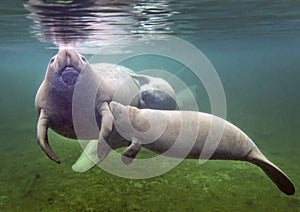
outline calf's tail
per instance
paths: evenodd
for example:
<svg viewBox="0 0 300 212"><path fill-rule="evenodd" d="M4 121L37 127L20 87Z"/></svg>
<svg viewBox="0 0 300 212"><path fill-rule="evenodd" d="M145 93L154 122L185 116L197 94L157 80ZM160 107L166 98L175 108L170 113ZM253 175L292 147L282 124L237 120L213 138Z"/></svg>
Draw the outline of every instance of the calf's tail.
<svg viewBox="0 0 300 212"><path fill-rule="evenodd" d="M254 148L248 155L246 160L260 167L268 176L277 186L281 191L288 195L293 195L295 192L295 188L293 184L286 174L282 171L275 165L266 158L258 149L259 148Z"/></svg>

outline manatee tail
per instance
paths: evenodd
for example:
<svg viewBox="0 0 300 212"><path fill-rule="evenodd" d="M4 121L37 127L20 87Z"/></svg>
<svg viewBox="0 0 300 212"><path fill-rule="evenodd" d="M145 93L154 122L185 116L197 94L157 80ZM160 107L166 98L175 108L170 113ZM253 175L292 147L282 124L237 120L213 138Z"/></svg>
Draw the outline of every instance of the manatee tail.
<svg viewBox="0 0 300 212"><path fill-rule="evenodd" d="M260 167L269 177L277 186L281 191L288 195L293 195L295 192L295 188L293 184L286 174L282 171L275 165L268 160L257 148L254 148L248 155L246 160Z"/></svg>
<svg viewBox="0 0 300 212"><path fill-rule="evenodd" d="M83 173L81 172L85 172L91 169L96 166L96 164L100 161L98 157L97 152L98 140L91 140L85 147L84 151L83 152L72 167L73 171Z"/></svg>

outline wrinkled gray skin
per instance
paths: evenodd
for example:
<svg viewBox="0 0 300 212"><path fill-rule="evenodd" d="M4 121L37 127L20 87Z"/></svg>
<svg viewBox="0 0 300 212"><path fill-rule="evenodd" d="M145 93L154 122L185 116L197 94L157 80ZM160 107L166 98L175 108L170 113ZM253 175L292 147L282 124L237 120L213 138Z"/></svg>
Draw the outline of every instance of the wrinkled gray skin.
<svg viewBox="0 0 300 212"><path fill-rule="evenodd" d="M126 105L129 104L138 107L141 103L141 99L142 95L140 89L140 82L132 77L129 69L121 66L116 67L111 64L99 64L91 65L84 57L77 53L75 49L69 48L63 48L58 51L57 55L52 58L49 63L44 81L42 83L36 95L35 104L39 117L37 128L37 132L38 142L42 149L50 159L58 163L61 163L49 145L47 133L48 128L50 128L59 134L66 137L74 139L98 139L112 130L112 117L108 107L107 103L113 100ZM77 138L73 123L72 108L74 88L80 85L82 86L79 91L80 96L84 99L88 92L96 88L97 90L94 109L97 123L99 129L93 132L88 132ZM157 102L160 109L175 109L174 105L165 106L166 96L163 90L161 93L165 97L159 98L161 102ZM127 145L117 134L111 145L115 148L121 147ZM147 98L157 101L157 96L147 92ZM89 113L88 108L81 108L80 113L84 115ZM167 92L175 95L172 88L168 88Z"/></svg>
<svg viewBox="0 0 300 212"><path fill-rule="evenodd" d="M142 146L156 153L174 157L182 157L186 158L199 159L201 153L207 137L213 123L216 126L220 127L219 131L224 130L219 144L214 140L210 140L208 145L213 146L217 144L216 149L211 157L206 159L237 160L246 161L254 164L260 167L278 187L281 191L288 195L294 194L295 189L292 183L286 175L275 165L268 160L260 151L249 137L237 127L227 121L210 114L190 111L163 111L148 109L138 109L135 107L123 105L112 101L109 105L114 121L114 126L123 137L132 142L130 146L123 153L122 159L124 163L129 164L135 158ZM176 139L179 135L180 130L188 131L188 134L184 135L182 140L175 144ZM98 152L99 159L103 160L109 152ZM191 148L186 156L182 154L189 145ZM195 135L195 140L188 135ZM156 139L157 134L161 134ZM167 151L172 147L172 151ZM153 142L150 141L154 138Z"/></svg>

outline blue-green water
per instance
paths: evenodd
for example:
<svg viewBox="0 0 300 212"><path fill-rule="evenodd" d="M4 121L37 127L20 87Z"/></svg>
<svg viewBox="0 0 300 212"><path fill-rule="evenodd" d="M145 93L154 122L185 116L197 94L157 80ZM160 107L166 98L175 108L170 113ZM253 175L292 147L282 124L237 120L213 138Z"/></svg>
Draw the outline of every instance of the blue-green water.
<svg viewBox="0 0 300 212"><path fill-rule="evenodd" d="M292 180L296 188L296 195L290 196L283 195L260 169L251 164L233 161L210 161L200 166L197 160L185 160L173 170L161 176L144 180L123 179L96 168L80 175L72 171L71 166L83 151L78 142L60 137L51 131L50 140L55 151L62 161L61 165L55 164L44 155L36 141L36 126L37 116L34 110L34 98L37 90L44 77L45 71L49 60L57 51L51 42L40 42L37 35L31 34L33 22L25 17L29 12L23 8L24 1L2 1L0 12L0 44L1 48L0 95L1 118L0 129L0 211L300 211L300 169L299 165L300 145L299 141L300 131L300 75L299 71L300 45L299 34L300 4L296 1L225 1L173 1L166 1L178 12L165 24L172 23L169 30L174 35L184 38L203 51L213 64L224 86L227 104L227 119L241 128L252 138L269 159L279 166ZM207 99L203 93L199 96L204 111L209 111ZM140 64L127 63L129 67L138 69ZM193 83L193 79L187 77L187 81Z"/></svg>

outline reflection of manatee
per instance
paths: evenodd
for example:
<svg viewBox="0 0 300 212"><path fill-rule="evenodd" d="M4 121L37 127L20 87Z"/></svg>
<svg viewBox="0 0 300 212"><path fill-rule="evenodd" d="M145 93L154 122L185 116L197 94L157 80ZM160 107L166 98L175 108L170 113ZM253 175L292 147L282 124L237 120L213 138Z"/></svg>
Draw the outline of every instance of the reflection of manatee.
<svg viewBox="0 0 300 212"><path fill-rule="evenodd" d="M60 162L49 145L47 133L49 127L59 134L69 138L78 139L97 139L99 135L99 128L103 131L111 130L112 126L108 125L111 121L112 117L108 107L103 107L104 103L109 102L113 100L126 105L129 104L136 106L140 105L138 97L140 90L139 83L131 77L130 70L122 66L110 64L100 64L90 65L84 57L77 53L74 49L68 48L62 48L50 61L47 70L45 78L37 93L35 102L36 108L39 114L39 119L37 129L38 143L50 159L60 164ZM79 112L80 121L88 124L80 124L84 126L79 135L75 132L74 119L74 112ZM83 102L82 107L78 111L74 111L74 101ZM166 109L166 103L157 101L158 108ZM93 128L94 124L89 121L96 117L96 129ZM91 109L95 111L94 117L89 117ZM176 109L172 105L167 109ZM152 104L144 106L152 108ZM76 92L76 99L73 98ZM94 92L96 96L91 96ZM92 104L92 108L87 107Z"/></svg>
<svg viewBox="0 0 300 212"><path fill-rule="evenodd" d="M146 109L140 109L130 106L125 106L119 103L112 101L109 106L114 118L114 126L123 137L133 142L124 152L122 158L123 162L129 164L138 153L142 146L154 152L168 156L198 159L203 149L204 145L217 146L210 159L233 160L238 160L250 162L260 167L278 187L281 191L288 195L294 194L295 189L292 183L286 175L275 165L266 158L248 136L237 127L227 121L210 114L190 111L169 111ZM217 126L218 131L224 130L219 143L217 143L218 136L212 140L206 141L209 133L213 125ZM103 152L98 148L99 154L99 158L103 160L109 152ZM182 130L189 132L176 141ZM187 145L192 148L184 154L188 148ZM156 139L157 134L162 135ZM194 140L192 135L195 135Z"/></svg>

